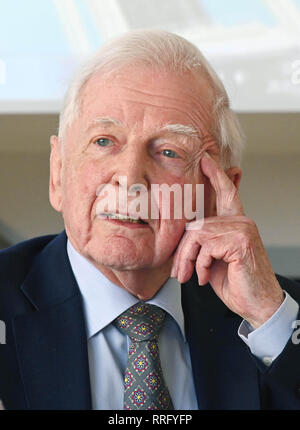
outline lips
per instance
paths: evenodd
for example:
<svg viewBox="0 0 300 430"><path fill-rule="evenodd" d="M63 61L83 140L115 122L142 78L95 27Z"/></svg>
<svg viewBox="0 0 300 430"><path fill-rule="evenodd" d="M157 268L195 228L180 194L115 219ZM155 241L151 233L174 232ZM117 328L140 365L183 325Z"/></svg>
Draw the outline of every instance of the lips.
<svg viewBox="0 0 300 430"><path fill-rule="evenodd" d="M117 213L103 213L99 214L99 217L103 219L108 219L115 220L132 223L135 224L148 224L146 221L139 217L135 217L123 214Z"/></svg>

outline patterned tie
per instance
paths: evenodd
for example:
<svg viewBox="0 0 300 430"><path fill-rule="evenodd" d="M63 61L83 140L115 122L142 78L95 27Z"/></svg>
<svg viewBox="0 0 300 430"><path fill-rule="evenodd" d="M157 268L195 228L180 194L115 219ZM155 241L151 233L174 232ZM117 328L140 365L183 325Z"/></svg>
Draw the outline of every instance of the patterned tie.
<svg viewBox="0 0 300 430"><path fill-rule="evenodd" d="M127 367L125 372L124 385L124 409L135 410L142 410L146 409L151 410L159 409L166 410L172 410L173 406L169 392L163 378L158 347L158 340L159 332L163 324L165 316L165 311L154 305L142 303L138 303L127 310L116 319L114 323L121 331L129 336L131 341L129 349Z"/></svg>

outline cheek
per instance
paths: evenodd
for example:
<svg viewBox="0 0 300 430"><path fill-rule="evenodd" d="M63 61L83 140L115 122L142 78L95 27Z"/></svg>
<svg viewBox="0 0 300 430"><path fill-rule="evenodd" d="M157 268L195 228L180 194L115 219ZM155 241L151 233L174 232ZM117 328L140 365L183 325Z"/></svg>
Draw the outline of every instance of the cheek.
<svg viewBox="0 0 300 430"><path fill-rule="evenodd" d="M170 255L174 251L178 244L185 230L185 224L186 226L185 220L162 220L159 231L157 239L157 243L161 249Z"/></svg>
<svg viewBox="0 0 300 430"><path fill-rule="evenodd" d="M210 202L210 185L207 177L203 175L203 174L199 165L194 171L192 175L188 175L185 182L185 186L184 201L185 211L188 221L190 221L196 216L201 218L204 213L204 217L207 208Z"/></svg>
<svg viewBox="0 0 300 430"><path fill-rule="evenodd" d="M215 216L216 216L215 210L216 198L215 192L212 187L209 181L210 180L205 180L204 187L204 217Z"/></svg>
<svg viewBox="0 0 300 430"><path fill-rule="evenodd" d="M153 198L159 206L161 215L162 217L162 209L165 208L165 217L169 212L171 219L176 218L175 214L174 209L178 209L178 205L182 202L182 208L183 210L184 194L184 184L183 175L175 175L173 170L172 174L163 175L158 178L152 179L152 184L157 184L160 190L159 195L159 199L157 192L153 192ZM184 212L179 210L178 213L179 214Z"/></svg>
<svg viewBox="0 0 300 430"><path fill-rule="evenodd" d="M64 205L66 209L70 209L74 210L74 205L77 213L85 213L90 210L97 197L97 190L101 183L106 183L101 173L104 170L99 166L99 162L85 160L85 161L74 164L70 164L66 170L64 176L65 180L63 182L63 199L65 203Z"/></svg>

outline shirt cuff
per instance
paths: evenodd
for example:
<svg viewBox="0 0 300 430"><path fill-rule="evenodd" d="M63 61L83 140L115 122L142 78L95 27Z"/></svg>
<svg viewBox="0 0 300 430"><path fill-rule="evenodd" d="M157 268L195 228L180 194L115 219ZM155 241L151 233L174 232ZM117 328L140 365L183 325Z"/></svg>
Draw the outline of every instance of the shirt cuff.
<svg viewBox="0 0 300 430"><path fill-rule="evenodd" d="M293 331L293 323L297 318L299 307L298 303L285 291L285 298L282 304L272 316L262 325L258 328L254 330L250 324L245 320L243 320L239 327L238 332L239 337L247 344L250 349L252 354L263 361L266 366L270 366L282 351L287 343Z"/></svg>

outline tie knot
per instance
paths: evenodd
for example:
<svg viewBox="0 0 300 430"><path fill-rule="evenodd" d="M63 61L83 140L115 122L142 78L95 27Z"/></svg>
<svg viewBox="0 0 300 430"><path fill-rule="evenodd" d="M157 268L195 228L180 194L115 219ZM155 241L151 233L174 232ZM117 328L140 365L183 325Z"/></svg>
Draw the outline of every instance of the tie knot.
<svg viewBox="0 0 300 430"><path fill-rule="evenodd" d="M159 332L163 324L165 316L165 311L154 305L142 303L138 303L127 310L114 320L114 324L122 331L130 337L134 342L139 341L146 341L158 337Z"/></svg>

